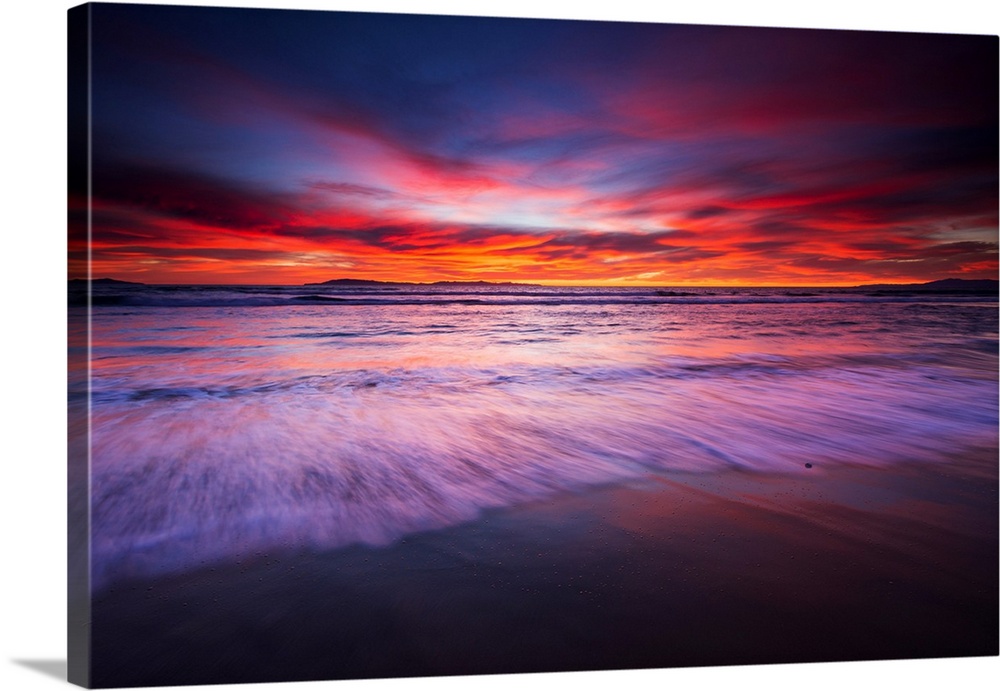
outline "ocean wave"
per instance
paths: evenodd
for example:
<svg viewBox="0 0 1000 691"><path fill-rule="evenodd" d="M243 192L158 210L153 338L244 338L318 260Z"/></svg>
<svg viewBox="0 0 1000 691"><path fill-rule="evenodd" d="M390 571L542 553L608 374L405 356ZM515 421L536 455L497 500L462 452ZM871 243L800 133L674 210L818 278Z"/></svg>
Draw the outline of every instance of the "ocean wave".
<svg viewBox="0 0 1000 691"><path fill-rule="evenodd" d="M94 392L92 473L95 583L99 588L121 578L183 569L253 549L329 549L354 543L386 544L411 532L437 528L468 520L485 510L591 486L662 472L714 472L725 467L754 472L803 473L806 461L819 473L827 463L884 464L945 459L966 445L997 445L996 376L976 378L930 363L896 368L890 362L817 360L810 366L783 357L712 363L692 361L610 367L437 368L347 371L236 387L181 386Z"/></svg>

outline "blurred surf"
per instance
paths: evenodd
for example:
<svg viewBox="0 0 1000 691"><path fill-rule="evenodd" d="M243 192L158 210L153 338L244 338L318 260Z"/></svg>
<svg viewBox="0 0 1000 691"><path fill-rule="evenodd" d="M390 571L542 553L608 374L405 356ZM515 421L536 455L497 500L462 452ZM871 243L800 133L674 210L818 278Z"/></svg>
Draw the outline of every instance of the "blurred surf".
<svg viewBox="0 0 1000 691"><path fill-rule="evenodd" d="M688 304L660 305L653 289L441 289L409 305L406 291L358 305L294 300L318 289L127 289L107 288L141 295L139 309L122 310L123 302L94 303L91 371L93 568L95 588L129 577L175 571L262 550L332 548L353 543L386 544L407 534L470 520L486 509L663 472L710 473L725 468L771 473L821 472L826 464L952 463L967 448L997 447L997 313L995 299L946 296L794 298L781 288L684 297ZM225 300L281 300L282 307L263 310ZM84 379L71 389L71 404L87 404ZM163 294L187 296L156 307ZM373 294L353 288L352 298ZM455 300L476 295L476 304Z"/></svg>

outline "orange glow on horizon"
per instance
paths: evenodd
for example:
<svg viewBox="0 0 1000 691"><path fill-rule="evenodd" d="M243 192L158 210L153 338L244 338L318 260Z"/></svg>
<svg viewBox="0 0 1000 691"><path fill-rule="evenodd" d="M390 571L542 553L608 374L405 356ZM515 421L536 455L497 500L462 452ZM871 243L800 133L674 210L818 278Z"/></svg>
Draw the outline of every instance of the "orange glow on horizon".
<svg viewBox="0 0 1000 691"><path fill-rule="evenodd" d="M255 57L219 54L214 42L205 42L196 73L159 51L148 54L138 43L122 47L156 78L137 86L115 66L105 75L117 96L95 112L95 133L121 131L121 138L96 138L89 199L71 194L70 207L78 225L86 207L93 222L90 234L74 227L69 272L149 283L295 285L345 278L406 282L479 281L591 286L746 287L842 287L878 283L918 283L947 278L996 278L998 271L996 139L995 68L983 68L996 46L977 40L964 47L925 36L918 47L903 36L782 35L783 50L761 50L770 40L752 31L690 29L699 41L660 41L635 27L634 44L612 68L576 43L556 49L536 40L538 56L505 55L502 70L487 49L479 72L472 49L465 69L440 75L436 46L409 55L414 70L402 69L395 49L369 56L379 80L358 79L368 63L339 59L301 66L278 59L273 71L258 70ZM936 79L922 66L927 55L946 61L969 79ZM877 53L881 80L860 79ZM181 72L192 81L185 89L167 88ZM689 50L703 68L688 73ZM805 78L818 65L823 79ZM142 108L159 103L156 117Z"/></svg>

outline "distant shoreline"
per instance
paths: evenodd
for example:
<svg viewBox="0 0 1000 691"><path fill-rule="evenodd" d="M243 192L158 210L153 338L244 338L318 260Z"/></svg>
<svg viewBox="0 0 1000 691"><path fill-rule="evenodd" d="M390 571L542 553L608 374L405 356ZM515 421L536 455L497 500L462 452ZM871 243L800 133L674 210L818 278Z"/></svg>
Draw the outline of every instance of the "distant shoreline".
<svg viewBox="0 0 1000 691"><path fill-rule="evenodd" d="M688 286L680 285L603 285L599 286L579 285L551 285L532 283L477 281L451 281L447 280L431 282L384 281L369 279L358 279L344 278L315 283L295 284L153 284L104 277L95 279L73 278L68 281L70 287L93 285L152 287L165 286L182 286L211 288L260 287L287 288L316 287L397 287L401 286L420 287L494 287L557 288L623 288L659 290L752 290L761 289L776 290L870 291L889 294L910 292L947 294L992 293L1000 292L1000 281L993 279L963 279L949 278L924 283L886 284L866 284L850 286Z"/></svg>

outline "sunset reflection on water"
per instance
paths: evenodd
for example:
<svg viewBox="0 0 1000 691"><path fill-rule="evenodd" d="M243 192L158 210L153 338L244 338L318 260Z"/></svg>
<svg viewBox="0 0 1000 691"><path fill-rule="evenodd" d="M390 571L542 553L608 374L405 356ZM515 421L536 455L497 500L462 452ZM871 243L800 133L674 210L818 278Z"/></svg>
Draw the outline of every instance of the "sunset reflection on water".
<svg viewBox="0 0 1000 691"><path fill-rule="evenodd" d="M706 474L725 469L794 475L832 462L879 466L907 461L947 462L962 447L997 447L996 313L977 304L889 303L611 304L595 301L582 304L400 304L94 308L92 348L94 565L98 585L131 575L180 569L262 547L327 548L356 543L387 544L409 533L469 521L483 510L591 487L677 471Z"/></svg>

